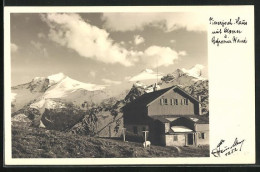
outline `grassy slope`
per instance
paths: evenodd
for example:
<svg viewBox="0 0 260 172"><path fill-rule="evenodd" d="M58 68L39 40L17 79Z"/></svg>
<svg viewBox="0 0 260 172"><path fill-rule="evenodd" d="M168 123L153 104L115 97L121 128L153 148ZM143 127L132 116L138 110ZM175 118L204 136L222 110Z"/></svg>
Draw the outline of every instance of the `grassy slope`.
<svg viewBox="0 0 260 172"><path fill-rule="evenodd" d="M127 142L122 142L121 140L117 140L100 138L95 138L86 136L82 136L74 134L65 133L56 131L52 131L38 128L32 128L24 125L23 127L19 126L12 126L12 150L13 158L75 158L100 157L104 158L115 157L174 157L178 156L193 157L209 156L209 152L208 147L198 148L190 147L186 147L182 148L181 147L182 151L179 155L175 147L166 147L156 146L152 145L150 149L144 149L141 143Z"/></svg>

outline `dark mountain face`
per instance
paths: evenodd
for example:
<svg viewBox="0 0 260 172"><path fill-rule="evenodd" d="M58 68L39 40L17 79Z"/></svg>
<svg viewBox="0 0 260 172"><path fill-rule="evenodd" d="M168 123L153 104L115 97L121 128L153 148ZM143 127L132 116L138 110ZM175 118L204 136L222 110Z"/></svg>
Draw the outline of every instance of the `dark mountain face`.
<svg viewBox="0 0 260 172"><path fill-rule="evenodd" d="M144 85L140 85L134 84L129 92L124 99L126 103L130 103L131 102L145 93L145 89Z"/></svg>
<svg viewBox="0 0 260 172"><path fill-rule="evenodd" d="M56 109L46 109L41 118L41 120L46 129L57 130L61 131L65 131L69 129L75 125L79 121L84 117L85 113L85 112L81 110L81 109L70 104L70 106L66 108Z"/></svg>
<svg viewBox="0 0 260 172"><path fill-rule="evenodd" d="M34 78L31 82L12 87L12 90L19 90L17 89L21 90L24 89L28 90L33 93L40 92L42 93L46 91L49 87L49 85L50 83L48 78Z"/></svg>
<svg viewBox="0 0 260 172"><path fill-rule="evenodd" d="M162 82L167 83L172 82L177 79L187 74L184 73L184 72L179 69L178 68L175 72L167 74L167 75L162 77L161 80Z"/></svg>
<svg viewBox="0 0 260 172"><path fill-rule="evenodd" d="M202 81L198 81L193 84L189 86L184 87L184 90L188 92L190 94L195 97L199 96L201 97L202 107L202 114L205 115L209 115L209 96L208 89L209 91L208 84L208 80L204 80Z"/></svg>
<svg viewBox="0 0 260 172"><path fill-rule="evenodd" d="M123 115L121 111L121 106L122 108L125 104L123 100L119 101L112 98L105 100L99 105L92 108L88 110L82 120L81 120L68 131L74 133L75 133L83 135L98 136L103 137L116 137L120 136L122 131L123 125Z"/></svg>
<svg viewBox="0 0 260 172"><path fill-rule="evenodd" d="M14 119L16 115L23 114L32 122L30 122L30 126L37 127L42 127L47 129L63 131L68 129L75 125L78 121L82 119L86 112L82 110L78 107L76 106L72 103L62 102L61 100L57 100L54 102L58 102L63 105L59 106L53 109L44 108L42 109L38 109L30 107L30 106L33 102L28 104L21 109L15 113L13 115Z"/></svg>
<svg viewBox="0 0 260 172"><path fill-rule="evenodd" d="M30 83L28 87L28 89L32 92L45 92L49 87L49 80L48 78L44 78L42 79L35 79L31 82Z"/></svg>

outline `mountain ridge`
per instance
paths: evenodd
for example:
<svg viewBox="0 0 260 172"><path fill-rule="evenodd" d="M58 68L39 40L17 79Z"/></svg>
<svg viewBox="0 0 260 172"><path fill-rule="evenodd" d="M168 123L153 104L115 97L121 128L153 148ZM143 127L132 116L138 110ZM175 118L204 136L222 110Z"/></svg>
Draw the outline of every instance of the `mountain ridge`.
<svg viewBox="0 0 260 172"><path fill-rule="evenodd" d="M70 78L62 73L60 73L46 77L35 77L31 82L12 87L12 92L13 100L11 104L12 106L12 120L16 121L20 119L27 122L26 115L30 122L31 120L31 125L48 129L52 129L80 134L86 134L97 135L103 137L113 136L115 137L120 135L120 132L123 125L121 107L142 95L153 91L156 85L157 90L169 87L175 85L179 86L189 93L194 96L200 95L202 98L203 115L208 115L208 80L201 77L199 71L192 72L198 75L192 77L190 73L185 73L182 69L178 69L173 72L163 76L162 77L160 82L151 84L145 84L139 81L133 83L132 88L123 91L116 96L109 95L109 90L100 85L97 88L95 84L83 83ZM144 69L144 71L149 73L155 73L151 70Z"/></svg>

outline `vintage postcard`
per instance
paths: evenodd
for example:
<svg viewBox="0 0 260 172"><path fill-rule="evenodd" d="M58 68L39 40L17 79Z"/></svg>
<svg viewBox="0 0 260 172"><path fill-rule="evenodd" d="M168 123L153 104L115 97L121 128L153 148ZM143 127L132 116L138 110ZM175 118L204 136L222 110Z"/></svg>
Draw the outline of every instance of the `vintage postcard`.
<svg viewBox="0 0 260 172"><path fill-rule="evenodd" d="M4 149L4 165L159 165L190 164L255 164L255 135L254 40L254 6L176 6L104 7L4 7L4 74L5 78Z"/></svg>

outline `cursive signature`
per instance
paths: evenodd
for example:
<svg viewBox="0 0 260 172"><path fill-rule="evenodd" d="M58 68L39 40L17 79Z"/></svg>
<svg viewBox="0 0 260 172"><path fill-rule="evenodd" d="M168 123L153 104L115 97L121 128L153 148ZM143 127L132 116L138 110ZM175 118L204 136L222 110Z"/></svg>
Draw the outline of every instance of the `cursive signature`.
<svg viewBox="0 0 260 172"><path fill-rule="evenodd" d="M232 145L230 146L228 146L224 145L225 141L225 140L222 139L219 143L216 148L211 151L211 155L212 154L216 157L220 157L223 153L226 156L233 154L234 152L241 151L242 149L243 144L245 140L244 139L240 141L236 138L235 139Z"/></svg>

